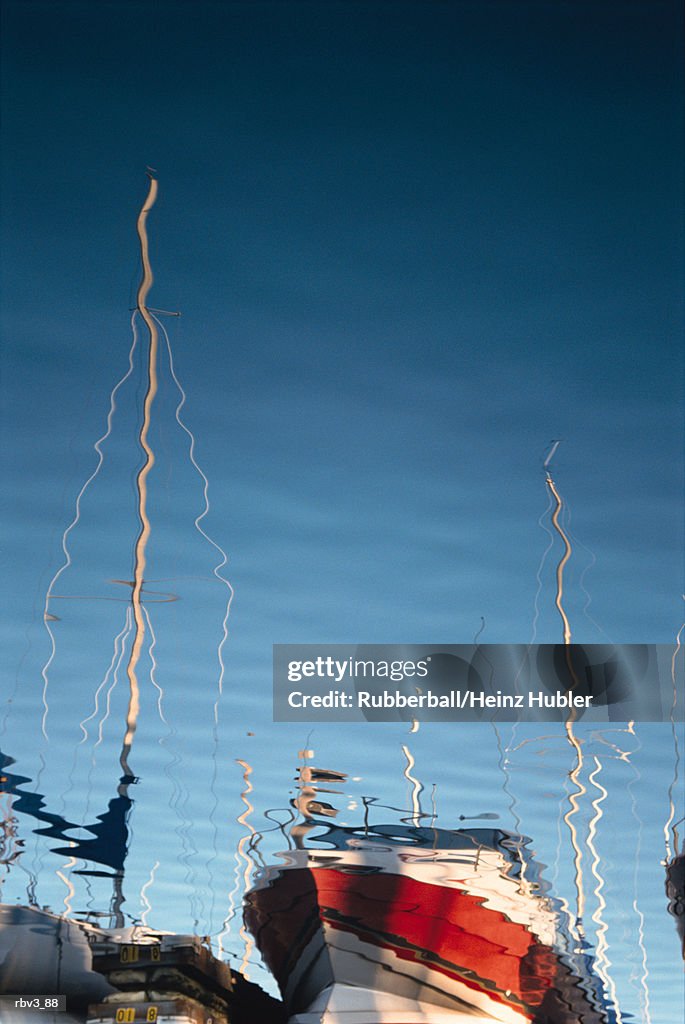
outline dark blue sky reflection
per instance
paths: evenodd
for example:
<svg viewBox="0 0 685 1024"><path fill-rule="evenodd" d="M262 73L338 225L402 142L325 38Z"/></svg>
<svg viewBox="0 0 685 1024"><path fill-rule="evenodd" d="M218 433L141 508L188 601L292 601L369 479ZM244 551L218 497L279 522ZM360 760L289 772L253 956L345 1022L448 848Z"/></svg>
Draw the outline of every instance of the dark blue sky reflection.
<svg viewBox="0 0 685 1024"><path fill-rule="evenodd" d="M576 642L672 643L683 619L683 270L681 5L671 2L2 2L2 472L5 506L0 745L10 759L17 815L16 862L7 876L3 900L102 910L111 897L109 872L124 866L120 897L128 920L214 936L239 961L240 857L235 852L248 835L245 798L249 765L254 810L249 827L265 829L265 863L280 847L296 763L312 744L317 764L348 775L339 827L357 826L371 797L379 806L404 806L410 754L442 828L458 827L465 814L531 837L555 896L573 903L576 858L563 828L576 753L563 730L541 736L445 723L423 725L416 734L389 724L318 728L272 723L271 660L273 643L540 643L562 641L554 572L563 552L553 534L543 464L553 438L563 438L551 464L574 554L565 569L565 606ZM585 734L584 801L577 822L585 846L588 944L604 942L600 919L605 900L612 974L624 1016L650 1005L654 1021L670 1019L683 994L676 979L677 935L663 895L682 772L669 723ZM136 782L122 783L120 761L128 700L125 647L130 644L133 549L139 526L134 482L143 460L139 432L145 386L145 337L118 397L102 465L80 502L80 520L68 536L71 564L61 574L42 621L49 582L65 563L62 531L73 521L76 497L97 466L94 442L102 436L115 383L126 373L140 273L135 221L147 189L146 164L158 169L159 198L148 219L155 283L149 305L183 313L166 319L177 376L187 394L182 420L196 437L195 457L210 481L205 529L229 553L226 573L236 591L222 649L226 589L213 574L220 555L193 525L204 508L203 483L175 417L180 397L163 344L149 439L157 459L147 481L151 530L143 594L147 633L140 665L141 712L129 762Z"/></svg>
<svg viewBox="0 0 685 1024"><path fill-rule="evenodd" d="M139 274L134 225L148 163L159 171L161 197L149 221L156 281L150 302L185 314L171 325L177 364L189 396L186 411L212 484L212 527L231 555L236 643L267 645L273 640L467 640L486 616L489 640L528 640L537 564L547 540L536 524L547 503L541 464L551 438L564 438L553 465L579 540L576 576L578 639L599 639L581 615L580 573L596 558L582 582L592 594L594 615L613 640L671 641L679 625L682 583L682 256L679 13L676 3L15 3L4 3L4 470L11 497L8 517L10 620L24 623L50 574L75 491L90 470L111 387L126 364L129 307ZM560 624L550 612L537 639L557 640Z"/></svg>

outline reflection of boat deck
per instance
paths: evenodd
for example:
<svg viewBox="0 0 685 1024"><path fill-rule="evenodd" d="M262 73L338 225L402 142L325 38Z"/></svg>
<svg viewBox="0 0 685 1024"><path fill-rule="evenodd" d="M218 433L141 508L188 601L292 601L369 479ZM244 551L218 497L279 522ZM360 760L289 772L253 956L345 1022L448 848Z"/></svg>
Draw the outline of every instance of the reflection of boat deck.
<svg viewBox="0 0 685 1024"><path fill-rule="evenodd" d="M90 939L104 935L101 929L31 907L0 905L0 993L24 995L67 995L67 1013L10 1008L7 1000L3 1000L2 1017L3 1024L26 1024L33 1020L48 1024L69 1024L84 1021L88 1003L101 1001L114 990L101 975L92 970Z"/></svg>
<svg viewBox="0 0 685 1024"><path fill-rule="evenodd" d="M497 830L450 832L441 829L378 828L370 835L340 828L329 830L331 849L297 849L282 855L283 865L267 869L247 898L246 920L279 984L294 1024L441 1024L450 1021L548 1022L552 1024L599 1024L608 1020L585 958L566 951L554 907L539 891L533 861L527 860L521 842Z"/></svg>
<svg viewBox="0 0 685 1024"><path fill-rule="evenodd" d="M285 1024L282 1004L242 977L234 975L227 964L216 958L201 937L163 932L141 926L105 929L32 907L0 906L0 1024L191 1024ZM34 998L58 996L65 997L66 1012L35 1008ZM15 1005L21 995L25 1005Z"/></svg>

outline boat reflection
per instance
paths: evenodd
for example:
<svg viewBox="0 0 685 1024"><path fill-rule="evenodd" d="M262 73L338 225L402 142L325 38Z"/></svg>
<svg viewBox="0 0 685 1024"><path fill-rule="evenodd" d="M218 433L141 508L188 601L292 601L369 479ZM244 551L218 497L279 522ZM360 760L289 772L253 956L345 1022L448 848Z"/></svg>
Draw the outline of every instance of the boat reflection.
<svg viewBox="0 0 685 1024"><path fill-rule="evenodd" d="M281 862L257 873L256 883L246 896L245 919L265 960L277 980L293 1024L440 1024L462 1020L547 1024L609 1024L617 1019L587 953L564 927L559 903L552 899L537 864L528 852L529 840L498 828L447 829L417 825L413 816L402 823L344 827L329 822L337 812L328 804L321 815L312 792L316 778L329 783L342 775L310 768L300 772L301 792L296 802L306 819L291 829L293 848L279 855Z"/></svg>
<svg viewBox="0 0 685 1024"><path fill-rule="evenodd" d="M116 796L109 800L107 808L92 824L84 825L69 821L61 815L47 810L44 795L36 791L31 792L23 787L32 782L29 778L9 771L15 760L0 751L0 770L2 774L1 793L14 801L12 809L43 823L43 827L34 829L34 833L64 842L66 846L51 847L51 852L77 858L96 866L73 870L75 875L105 878L110 878L112 883L112 896L108 914L112 927L124 928L123 905L125 901L123 890L129 835L128 821L134 803L127 790L136 779L124 776L119 781ZM17 859L23 845L20 841L12 859ZM91 836L77 834L85 831Z"/></svg>
<svg viewBox="0 0 685 1024"><path fill-rule="evenodd" d="M677 929L681 944L684 958L685 958L685 853L680 853L666 864L666 894L668 901L668 910L675 920Z"/></svg>

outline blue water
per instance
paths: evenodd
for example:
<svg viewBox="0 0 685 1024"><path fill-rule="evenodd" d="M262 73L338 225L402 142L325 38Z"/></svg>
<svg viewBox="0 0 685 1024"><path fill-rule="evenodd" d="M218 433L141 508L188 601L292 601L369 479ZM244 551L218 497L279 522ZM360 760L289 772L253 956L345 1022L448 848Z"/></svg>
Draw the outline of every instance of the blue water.
<svg viewBox="0 0 685 1024"><path fill-rule="evenodd" d="M665 862L682 848L682 727L664 723L576 727L582 767L562 725L423 724L416 733L396 724L297 726L271 722L271 642L445 642L471 639L480 628L488 640L559 641L562 624L554 602L561 541L553 532L540 458L518 479L524 459L503 432L496 447L479 453L468 481L425 460L402 467L403 451L431 433L443 455L450 446L434 422L448 406L445 390L436 382L425 412L406 407L395 392L378 405L364 443L356 435L356 407L320 397L321 418L310 418L308 447L292 452L292 433L304 430L297 409L297 382L272 403L259 403L236 425L230 395L209 405L192 396L178 414L197 443L176 419L181 394L164 346L149 438L155 457L146 505L151 524L143 598L147 629L138 673L142 701L123 786L120 759L128 700L126 665L133 637L130 585L137 521L134 480L142 462L139 438L147 340L142 330L132 356L132 370L116 390L111 432L101 444L102 462L91 445L105 433L109 397L91 412L72 408L70 459L54 464L49 433L21 450L32 472L14 500L14 552L4 633L11 652L0 728L5 774L2 899L109 922L117 910L126 922L210 935L216 950L267 988L274 987L242 926L241 902L254 868L272 863L285 842L277 822L288 823L304 750L311 764L347 775L329 797L339 825L359 827L371 798L376 823L421 814L444 829L486 821L530 839L530 854L596 960L607 994L625 1020L676 1022L682 994L677 929L665 906ZM665 638L669 627L654 620L654 591L625 597L626 581L661 550L632 548L632 517L622 515L620 494L594 493L570 456L562 488L580 493L578 515L563 514L575 547L566 575L566 608L577 640ZM193 375L179 322L166 320L178 374ZM477 409L465 414L467 432L449 453L455 464L482 433ZM124 321L117 359L122 379L130 343ZM366 411L374 390L361 385L356 400ZM196 525L204 507L204 472L209 476L210 510ZM226 574L236 592L227 620ZM419 405L421 384L404 390ZM50 619L42 622L47 588ZM632 623L649 623L631 638ZM119 870L119 898L111 875Z"/></svg>
<svg viewBox="0 0 685 1024"><path fill-rule="evenodd" d="M564 607L576 642L675 644L683 622L682 79L680 7L667 0L625 4L437 2L356 2L45 4L7 1L3 6L2 329L0 473L3 481L0 741L6 782L0 800L0 898L79 916L210 935L215 950L268 988L274 987L241 925L241 903L254 867L271 864L286 844L302 761L347 775L325 799L337 824L357 827L373 800L372 825L418 816L444 829L487 823L521 836L579 948L584 946L621 1021L682 1024L681 945L665 892L666 866L683 847L683 724L576 725L574 747L563 726L430 724L286 725L272 722L272 643L317 643L562 643L556 575L563 553L543 469L554 439L562 439L551 463L573 552L564 570ZM154 284L148 304L184 315L159 317L169 334L176 381L163 337L148 441L156 459L148 478L149 536L142 606L147 617L138 670L140 713L122 772L133 630L132 599L147 337L142 330L129 373L130 319L140 275L135 222L147 187L146 164L158 168L160 193L149 219Z"/></svg>

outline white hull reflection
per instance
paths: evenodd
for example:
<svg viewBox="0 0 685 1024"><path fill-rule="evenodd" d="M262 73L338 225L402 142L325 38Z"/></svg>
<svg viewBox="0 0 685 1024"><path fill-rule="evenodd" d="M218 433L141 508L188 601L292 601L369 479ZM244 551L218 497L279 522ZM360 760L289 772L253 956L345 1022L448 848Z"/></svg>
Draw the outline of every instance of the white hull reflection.
<svg viewBox="0 0 685 1024"><path fill-rule="evenodd" d="M317 841L334 849L298 849L282 854L282 865L264 870L246 900L246 922L280 987L293 1024L451 1024L484 1021L505 1024L608 1024L615 1020L588 961L560 926L558 910L544 894L535 864L526 854L523 841L498 830L453 831L381 826L368 833L330 827Z"/></svg>
<svg viewBox="0 0 685 1024"><path fill-rule="evenodd" d="M76 1006L84 1011L88 1003L100 1001L113 991L102 976L92 970L91 943L105 934L103 930L93 925L75 921L34 907L0 904L0 993L4 994L2 1024L24 1024L35 1019L51 1024L53 1015L58 1024L68 1024L85 1018L77 1013L53 1013L43 1010L20 1009L12 1006L7 994L39 996L66 995L69 1010Z"/></svg>
<svg viewBox="0 0 685 1024"><path fill-rule="evenodd" d="M491 1016L476 1014L472 1011L461 1012L453 1009L441 1010L433 1004L404 998L387 993L345 985L334 985L325 989L305 1013L296 1014L289 1019L289 1024L367 1024L460 1024L489 1024L494 1020Z"/></svg>
<svg viewBox="0 0 685 1024"><path fill-rule="evenodd" d="M141 950L162 943L164 948L200 941L191 936L180 936L139 926L106 929L34 907L0 904L0 1024L96 1024L101 1021L105 1024L144 1020L147 1015L127 1008L132 998L120 994L93 965L93 950L99 948L134 948ZM179 1012L170 1007L167 1012L163 1002L153 1016L157 1024L206 1024L196 1014ZM56 995L65 996L67 1011L36 1010L28 1004L36 998ZM106 1013L88 1014L90 1004L99 1005L114 998ZM18 997L26 997L22 1006Z"/></svg>

